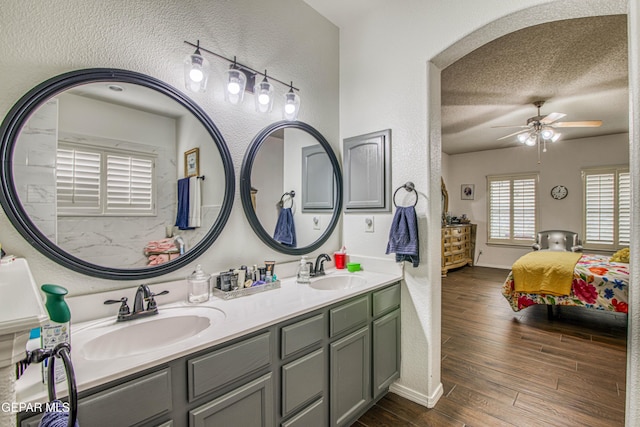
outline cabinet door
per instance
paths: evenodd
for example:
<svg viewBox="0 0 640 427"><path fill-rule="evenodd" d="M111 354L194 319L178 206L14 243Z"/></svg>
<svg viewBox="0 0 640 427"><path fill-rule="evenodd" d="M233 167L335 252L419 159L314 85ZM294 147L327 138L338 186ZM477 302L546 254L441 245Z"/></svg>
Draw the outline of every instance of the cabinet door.
<svg viewBox="0 0 640 427"><path fill-rule="evenodd" d="M378 397L387 390L390 384L399 377L400 357L400 310L398 309L372 322L373 324L373 341L372 345L373 351L373 371L372 369L373 393L374 399Z"/></svg>
<svg viewBox="0 0 640 427"><path fill-rule="evenodd" d="M254 427L271 427L275 424L273 404L273 393L272 374L267 374L216 399L199 407L189 411L189 427L208 427L231 426Z"/></svg>
<svg viewBox="0 0 640 427"><path fill-rule="evenodd" d="M335 342L330 345L330 368L331 372L330 385L330 419L332 427L346 425L363 408L370 402L370 348L369 327L367 326Z"/></svg>

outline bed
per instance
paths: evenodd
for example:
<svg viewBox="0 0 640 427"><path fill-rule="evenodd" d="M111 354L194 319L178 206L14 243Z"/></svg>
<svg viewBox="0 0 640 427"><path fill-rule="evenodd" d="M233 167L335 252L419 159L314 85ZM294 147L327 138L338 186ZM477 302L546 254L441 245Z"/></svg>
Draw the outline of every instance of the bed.
<svg viewBox="0 0 640 427"><path fill-rule="evenodd" d="M559 296L516 292L515 287L513 271L510 272L502 287L502 293L509 303L512 309L517 312L532 305L538 304L550 306L579 306L608 311L627 313L628 309L629 264L610 261L610 256L590 254L583 254L575 265L570 294Z"/></svg>

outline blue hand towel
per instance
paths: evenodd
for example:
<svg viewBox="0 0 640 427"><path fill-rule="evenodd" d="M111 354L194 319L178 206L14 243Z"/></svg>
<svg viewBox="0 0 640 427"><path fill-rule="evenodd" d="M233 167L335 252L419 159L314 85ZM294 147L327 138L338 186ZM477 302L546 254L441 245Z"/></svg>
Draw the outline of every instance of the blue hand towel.
<svg viewBox="0 0 640 427"><path fill-rule="evenodd" d="M177 207L177 217L175 225L181 230L193 229L189 227L189 186L190 178L184 178L179 180L178 179L177 190L177 196L178 200Z"/></svg>
<svg viewBox="0 0 640 427"><path fill-rule="evenodd" d="M274 233L274 239L284 245L292 247L296 247L296 235L293 214L291 208L281 208L277 221Z"/></svg>
<svg viewBox="0 0 640 427"><path fill-rule="evenodd" d="M39 427L67 427L68 425L70 413L67 410L61 401L55 400L49 404L49 407L43 416L39 424ZM79 427L77 419L74 426Z"/></svg>
<svg viewBox="0 0 640 427"><path fill-rule="evenodd" d="M385 254L396 252L396 262L408 261L412 262L414 267L418 267L419 263L419 254L418 231L416 212L413 206L407 207L398 207L394 216L389 233L389 240Z"/></svg>

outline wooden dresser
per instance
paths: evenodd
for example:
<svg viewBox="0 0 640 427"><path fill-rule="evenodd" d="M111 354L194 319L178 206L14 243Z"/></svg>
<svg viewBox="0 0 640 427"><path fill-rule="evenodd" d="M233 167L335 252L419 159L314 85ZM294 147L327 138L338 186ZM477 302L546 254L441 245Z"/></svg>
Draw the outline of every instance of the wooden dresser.
<svg viewBox="0 0 640 427"><path fill-rule="evenodd" d="M468 265L473 266L475 253L476 232L477 224L456 224L442 227L441 241L442 251L441 272L443 277L446 277L448 270Z"/></svg>

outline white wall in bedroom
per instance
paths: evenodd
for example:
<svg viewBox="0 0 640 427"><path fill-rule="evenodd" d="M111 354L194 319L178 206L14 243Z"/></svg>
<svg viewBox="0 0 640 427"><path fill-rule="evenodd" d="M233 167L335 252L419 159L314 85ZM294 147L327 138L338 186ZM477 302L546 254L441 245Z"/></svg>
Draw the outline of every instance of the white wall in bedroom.
<svg viewBox="0 0 640 427"><path fill-rule="evenodd" d="M562 141L549 145L547 153L541 153L541 163L537 164L538 158L536 148L523 146L503 149L452 155L443 154L443 175L449 194L449 210L456 216L466 213L478 226L476 240L476 261L480 250L483 252L476 265L501 268L510 268L514 261L529 251L531 248L503 247L487 245L487 191L486 176L491 175L532 172L539 172L539 229L565 229L582 233L582 181L580 172L582 168L591 167L629 164L629 134L619 134L608 136ZM473 201L461 200L459 187L463 184L475 184L475 197ZM550 189L557 184L565 185L569 191L568 196L562 200L551 199Z"/></svg>

